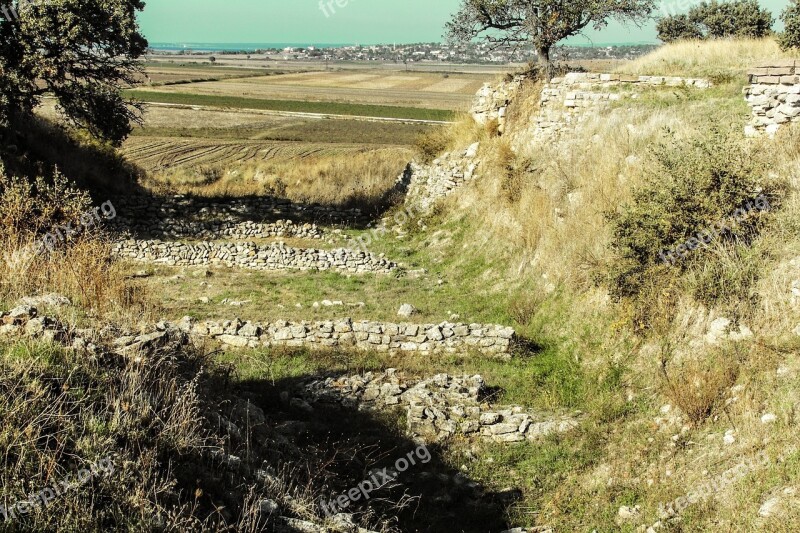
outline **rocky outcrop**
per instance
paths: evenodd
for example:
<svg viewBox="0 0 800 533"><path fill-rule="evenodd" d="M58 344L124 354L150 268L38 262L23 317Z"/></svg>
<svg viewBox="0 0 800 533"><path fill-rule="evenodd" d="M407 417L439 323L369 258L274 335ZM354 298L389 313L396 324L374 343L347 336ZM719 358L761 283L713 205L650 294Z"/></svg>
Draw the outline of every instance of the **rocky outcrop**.
<svg viewBox="0 0 800 533"><path fill-rule="evenodd" d="M277 321L268 323L244 322L238 319L230 321L195 321L187 317L173 327L201 338L211 338L227 345L237 347L283 346L319 349L344 348L394 353L414 353L425 354L473 352L502 357L509 357L516 341L516 335L513 328L496 325L451 323L447 322L436 324L387 323L366 321L354 321L348 318L334 321L302 322ZM163 325L167 329L174 325Z"/></svg>
<svg viewBox="0 0 800 533"><path fill-rule="evenodd" d="M415 438L419 437L431 442L437 442L456 436L475 437L494 442L507 443L537 440L550 434L570 431L579 425L580 413L547 415L517 406L495 406L487 401L488 391L482 376L457 376L439 374L428 379L416 380L409 379L401 372L389 368L386 372L313 380L306 383L294 394L301 402L339 404L348 408L370 409L374 410L400 408L405 409L408 433Z"/></svg>
<svg viewBox="0 0 800 533"><path fill-rule="evenodd" d="M793 60L774 60L763 64L749 71L750 85L744 88L745 99L752 110L752 117L745 129L745 134L752 137L764 133L771 136L775 134L782 125L798 120L800 116L800 60Z"/></svg>
<svg viewBox="0 0 800 533"><path fill-rule="evenodd" d="M193 244L174 241L146 240L130 239L113 243L112 251L116 256L131 259L136 261L176 266L220 265L255 270L333 270L355 273L390 273L398 268L397 264L372 253L342 248L331 250L296 248L286 246L281 243L262 245L251 242L228 243L204 242Z"/></svg>

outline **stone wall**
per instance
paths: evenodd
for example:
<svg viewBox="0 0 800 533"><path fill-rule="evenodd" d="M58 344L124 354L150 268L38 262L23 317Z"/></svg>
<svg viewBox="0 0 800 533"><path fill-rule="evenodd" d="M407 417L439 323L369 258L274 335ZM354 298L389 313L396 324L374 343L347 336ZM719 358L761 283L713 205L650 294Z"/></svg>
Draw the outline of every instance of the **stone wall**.
<svg viewBox="0 0 800 533"><path fill-rule="evenodd" d="M348 209L314 204L305 205L267 196L218 199L177 195L169 197L136 196L115 201L117 208L117 222L124 229L143 232L153 236L172 236L204 238L204 232L215 223L234 228L239 223L256 223L282 231L284 236L307 236L302 233L308 233L312 236L320 230L310 230L305 224L347 225L368 223L372 218L357 208ZM276 221L285 221L281 225Z"/></svg>
<svg viewBox="0 0 800 533"><path fill-rule="evenodd" d="M436 201L445 197L455 190L473 179L480 162L477 156L480 144L476 143L466 149L444 154L428 165L421 165L414 162L410 163L410 182L407 189L406 202L424 211L428 211Z"/></svg>
<svg viewBox="0 0 800 533"><path fill-rule="evenodd" d="M750 85L744 88L745 99L752 110L752 117L745 129L745 135L754 136L765 133L771 136L777 132L781 125L797 120L800 115L800 60L793 60L774 60L763 64L753 69L748 72Z"/></svg>
<svg viewBox="0 0 800 533"><path fill-rule="evenodd" d="M486 83L477 93L471 110L471 114L476 122L481 125L485 125L494 120L498 122L498 131L502 133L505 128L506 119L508 107L516 96L517 92L526 79L525 76L518 75L510 79L496 84L490 83Z"/></svg>
<svg viewBox="0 0 800 533"><path fill-rule="evenodd" d="M295 401L340 404L345 407L376 410L398 408L405 408L408 433L414 437L421 437L430 442L438 442L455 436L476 437L499 443L534 441L551 434L570 431L579 425L580 413L545 414L516 406L494 406L488 402L489 393L482 376L456 376L440 374L428 379L414 380L408 378L402 373L389 368L386 372L312 380L295 391Z"/></svg>
<svg viewBox="0 0 800 533"><path fill-rule="evenodd" d="M112 252L117 256L141 262L178 266L220 265L256 270L334 270L356 273L389 273L398 268L397 264L372 253L341 248L332 250L327 250L289 247L279 243L261 245L251 242L226 243L204 242L194 244L174 241L128 239L115 242L112 247Z"/></svg>
<svg viewBox="0 0 800 533"><path fill-rule="evenodd" d="M570 73L560 78L555 78L543 86L536 111L522 124L513 123L513 131L509 131L507 120L509 108L518 96L524 83L529 83L524 76L517 76L495 84L487 83L477 93L470 113L477 123L484 125L494 120L498 121L498 131L509 136L512 146L520 147L554 140L612 102L628 98L636 98L645 88L660 87L685 87L704 89L712 86L707 80L657 76L627 76L614 74ZM406 202L425 211L429 210L435 202L445 197L474 178L481 160L477 158L479 147L477 143L464 150L444 154L430 164L424 165L412 163L410 167L411 175Z"/></svg>
<svg viewBox="0 0 800 533"><path fill-rule="evenodd" d="M539 112L532 116L528 125L518 125L511 142L519 146L530 145L531 142L540 142L556 139L565 133L573 130L582 122L599 111L609 107L612 102L628 99L636 99L645 89L657 87L684 87L702 89L709 88L712 84L708 80L658 76L633 76L614 74L580 73L568 73L564 77L554 78L543 86L539 102Z"/></svg>
<svg viewBox="0 0 800 533"><path fill-rule="evenodd" d="M435 324L387 323L367 321L354 321L348 318L333 321L303 322L278 321L269 323L243 322L238 319L230 321L193 321L187 317L175 326L196 337L211 338L229 346L240 347L282 346L326 349L339 347L395 353L411 353L428 354L472 351L489 355L505 357L509 356L517 339L513 328L496 325L452 323L446 322Z"/></svg>

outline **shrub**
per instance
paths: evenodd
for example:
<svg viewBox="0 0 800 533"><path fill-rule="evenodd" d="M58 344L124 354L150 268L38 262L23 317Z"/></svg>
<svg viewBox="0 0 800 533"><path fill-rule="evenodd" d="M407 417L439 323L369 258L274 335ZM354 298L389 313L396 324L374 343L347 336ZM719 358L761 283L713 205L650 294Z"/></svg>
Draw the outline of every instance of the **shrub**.
<svg viewBox="0 0 800 533"><path fill-rule="evenodd" d="M416 137L414 145L420 155L423 162L430 162L446 150L450 141L448 133L448 128L443 126L431 129L431 130L421 133Z"/></svg>
<svg viewBox="0 0 800 533"><path fill-rule="evenodd" d="M778 42L782 49L786 50L794 48L800 48L800 6L796 0L791 0L790 5L781 13L781 19L784 23L785 29L778 37Z"/></svg>
<svg viewBox="0 0 800 533"><path fill-rule="evenodd" d="M714 128L707 135L674 144L658 146L652 150L653 170L633 192L631 201L610 216L612 235L611 245L618 257L610 267L611 292L618 298L631 298L639 302L640 311L657 308L656 301L667 293L672 300L676 298L675 278L690 271L699 280L695 296L708 305L735 301L733 294L742 295L748 291L757 273L752 263L742 269L743 248L749 248L778 204L780 193L778 185L766 178L768 167L765 156L757 147L746 144L735 134ZM762 194L771 209L756 209L753 201ZM734 212L741 216L734 222L731 216ZM670 254L676 248L682 252Z"/></svg>
<svg viewBox="0 0 800 533"><path fill-rule="evenodd" d="M107 240L99 228L89 228L77 236L70 237L68 243L49 253L37 254L36 249L42 235L49 232L58 225L78 224L82 215L91 207L91 199L87 193L76 188L58 173L48 182L40 177L32 182L23 179L7 176L0 165L0 247L5 268L0 283L0 300L9 303L20 297L55 292L69 297L73 302L91 310L113 314L127 312L140 314L142 301L126 284L120 269L111 262Z"/></svg>
<svg viewBox="0 0 800 533"><path fill-rule="evenodd" d="M696 38L701 39L734 37L743 38L760 38L768 35L774 22L774 18L768 10L759 6L757 0L737 0L730 2L720 2L713 0L709 2L704 2L692 8L687 15L674 15L660 19L657 26L659 39L665 42L670 42L681 39Z"/></svg>
<svg viewBox="0 0 800 533"><path fill-rule="evenodd" d="M736 383L739 373L739 364L743 354L722 352L713 353L699 360L691 359L677 363L662 359L661 369L664 392L673 405L678 406L694 424L699 424L709 417L723 401L725 393Z"/></svg>

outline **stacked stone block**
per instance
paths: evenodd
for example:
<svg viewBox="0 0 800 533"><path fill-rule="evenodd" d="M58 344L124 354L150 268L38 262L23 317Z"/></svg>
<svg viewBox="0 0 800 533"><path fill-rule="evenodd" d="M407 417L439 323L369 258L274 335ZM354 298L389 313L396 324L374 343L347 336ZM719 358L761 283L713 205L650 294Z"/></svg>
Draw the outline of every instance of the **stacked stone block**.
<svg viewBox="0 0 800 533"><path fill-rule="evenodd" d="M745 129L745 135L750 136L756 136L765 133L771 136L775 134L781 126L797 120L800 115L800 60L772 60L748 71L750 85L744 88L744 96L752 111L752 117Z"/></svg>
<svg viewBox="0 0 800 533"><path fill-rule="evenodd" d="M353 273L390 273L398 268L397 264L373 253L342 248L330 250L288 247L279 242L263 246L253 242L226 243L204 242L194 244L174 241L146 240L129 239L115 242L112 247L112 251L116 256L142 262L184 267L211 265L218 265L255 270L334 270Z"/></svg>
<svg viewBox="0 0 800 533"><path fill-rule="evenodd" d="M368 321L354 321L349 318L338 320L310 322L277 321L264 323L256 322L243 322L238 319L230 321L193 321L187 317L177 324L178 328L200 338L212 338L226 345L237 347L268 347L272 346L305 347L320 349L347 348L393 353L417 353L422 354L455 353L470 351L501 357L509 357L516 339L513 328L496 325L452 323L446 322L435 324L390 323Z"/></svg>

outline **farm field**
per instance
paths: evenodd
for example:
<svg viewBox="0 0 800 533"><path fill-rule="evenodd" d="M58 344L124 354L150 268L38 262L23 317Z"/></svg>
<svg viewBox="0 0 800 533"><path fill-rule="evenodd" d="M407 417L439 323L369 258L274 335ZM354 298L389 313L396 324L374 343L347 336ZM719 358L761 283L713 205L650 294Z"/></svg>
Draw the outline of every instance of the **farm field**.
<svg viewBox="0 0 800 533"><path fill-rule="evenodd" d="M381 147L352 143L306 143L298 142L198 139L143 137L134 137L124 144L122 151L123 155L147 171L154 172L177 167L186 167L204 165L223 165L230 167L247 163L280 159L301 159L326 156L349 156L360 153L370 152Z"/></svg>
<svg viewBox="0 0 800 533"><path fill-rule="evenodd" d="M310 72L234 78L166 86L155 88L141 87L142 91L265 100L284 100L363 105L407 106L429 109L462 110L468 107L474 94L486 80L486 76L478 74L444 74L374 71L344 72Z"/></svg>
<svg viewBox="0 0 800 533"><path fill-rule="evenodd" d="M150 105L145 112L145 127L134 129L133 136L178 137L192 137L214 139L268 140L325 143L361 143L370 144L411 145L418 135L430 129L430 125L422 123L389 122L358 119L330 119L313 117L282 115L276 113L241 110L198 109L173 106Z"/></svg>
<svg viewBox="0 0 800 533"><path fill-rule="evenodd" d="M341 102L332 102L250 98L220 95L209 95L178 91L153 91L146 89L124 91L124 96L145 102L241 109L270 110L287 112L391 118L430 121L450 121L454 113L448 110L384 105L357 104ZM188 86L184 85L184 91L188 91Z"/></svg>

